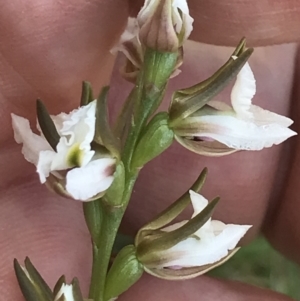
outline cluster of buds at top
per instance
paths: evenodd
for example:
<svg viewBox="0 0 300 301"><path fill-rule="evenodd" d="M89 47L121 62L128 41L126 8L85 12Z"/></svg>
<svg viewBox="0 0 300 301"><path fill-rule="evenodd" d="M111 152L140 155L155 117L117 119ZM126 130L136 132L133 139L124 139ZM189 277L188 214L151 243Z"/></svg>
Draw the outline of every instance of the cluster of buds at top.
<svg viewBox="0 0 300 301"><path fill-rule="evenodd" d="M27 160L35 165L40 178L41 183L46 183L50 189L63 196L83 201L90 201L100 197L112 184L117 161L119 157L118 144L111 131L108 122L106 106L106 95L109 88L104 88L98 99L93 99L91 89L89 83L84 83L80 108L67 114L63 113L55 116L51 116L42 102L37 100L37 114L39 135L32 132L28 120L22 117L12 114L12 118L15 140L19 143L23 144L22 152L26 160Z"/></svg>
<svg viewBox="0 0 300 301"><path fill-rule="evenodd" d="M193 191L202 187L206 176L206 170L204 170L191 188L190 192L187 192L154 220L142 228L139 232L136 238L135 243L137 250L137 257L144 266L145 271L157 277L170 280L178 280L194 278L218 266L227 260L238 250L237 245L240 240L251 226L245 225L224 224L220 221L211 219L212 213L219 199L217 198L209 202L201 195ZM190 200L192 202L194 213L191 219L187 220L167 226L173 220L190 204Z"/></svg>
<svg viewBox="0 0 300 301"><path fill-rule="evenodd" d="M64 276L61 277L57 282L53 290L53 292L27 257L25 260L25 266L20 265L16 259L14 262L14 267L18 282L24 297L26 301L84 301L79 285L78 281L75 277L71 284L67 284Z"/></svg>
<svg viewBox="0 0 300 301"><path fill-rule="evenodd" d="M252 99L256 91L255 79L251 69L247 61L253 50L254 49L245 49L245 40L243 39L237 47L228 61L214 74L206 80L192 87L175 92L172 101L169 112L170 116L170 127L174 130L176 140L185 147L194 152L199 154L211 156L220 156L232 153L239 150L260 150L264 148L279 144L297 133L288 128L293 122L291 119L268 111L252 104ZM212 100L228 83L235 75L237 77L231 93L231 107L223 102Z"/></svg>
<svg viewBox="0 0 300 301"><path fill-rule="evenodd" d="M144 5L136 18L129 18L127 27L122 35L118 44L112 50L113 54L117 51L123 52L127 59L125 64L121 69L121 73L124 78L134 83L143 64L144 56L146 49L151 49L160 52L178 52L178 58L171 77L176 76L180 72L178 69L181 64L183 59L182 46L189 36L193 28L193 18L189 15L189 11L186 0L146 0Z"/></svg>

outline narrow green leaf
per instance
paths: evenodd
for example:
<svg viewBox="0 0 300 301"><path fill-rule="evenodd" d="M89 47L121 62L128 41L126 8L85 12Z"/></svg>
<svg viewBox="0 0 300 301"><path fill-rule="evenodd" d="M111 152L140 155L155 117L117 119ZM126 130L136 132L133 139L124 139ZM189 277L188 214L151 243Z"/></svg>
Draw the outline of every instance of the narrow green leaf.
<svg viewBox="0 0 300 301"><path fill-rule="evenodd" d="M80 106L84 106L87 105L94 100L92 88L90 83L86 81L83 81L82 86L82 92L81 97Z"/></svg>
<svg viewBox="0 0 300 301"><path fill-rule="evenodd" d="M57 144L59 143L60 137L55 126L55 125L48 112L47 109L41 100L37 99L36 103L37 117L41 130L51 147L56 151Z"/></svg>

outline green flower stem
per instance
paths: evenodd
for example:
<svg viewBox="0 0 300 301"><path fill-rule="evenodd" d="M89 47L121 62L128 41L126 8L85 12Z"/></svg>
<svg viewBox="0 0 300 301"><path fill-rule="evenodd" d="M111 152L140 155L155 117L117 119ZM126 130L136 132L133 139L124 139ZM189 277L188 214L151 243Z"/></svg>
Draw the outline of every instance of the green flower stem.
<svg viewBox="0 0 300 301"><path fill-rule="evenodd" d="M125 186L122 201L120 206L115 206L103 197L96 201L98 205L86 205L85 214L87 224L90 230L93 242L93 264L91 281L89 297L95 301L109 301L104 299L105 287L107 273L112 250L114 243L121 221L131 197L133 187L139 172L139 168L131 169L131 163L132 157L141 133L146 124L148 119L158 108L164 96L167 83L173 71L177 61L178 53L160 53L153 50L146 50L144 66L140 73L137 83L129 97L134 96L133 111L133 116L126 141L122 157L125 169ZM123 114L127 115L125 106ZM129 98L128 102L131 102Z"/></svg>
<svg viewBox="0 0 300 301"><path fill-rule="evenodd" d="M102 213L103 211L101 226L101 230L98 243L93 242L93 262L91 283L90 288L89 297L95 301L104 301L103 297L105 285L106 276L110 258L112 248L124 211L124 207L119 208L115 208L108 206L102 206Z"/></svg>
<svg viewBox="0 0 300 301"><path fill-rule="evenodd" d="M121 221L126 209L131 196L132 190L137 177L137 173L135 174L131 174L129 179L126 185L125 191L123 197L124 202L122 206L112 206L106 203L105 202L105 198L101 200L101 220L101 227L100 234L96 241L97 242L93 241L93 261L91 281L90 288L89 297L95 301L108 301L104 299L105 285L107 272L112 250L114 243Z"/></svg>

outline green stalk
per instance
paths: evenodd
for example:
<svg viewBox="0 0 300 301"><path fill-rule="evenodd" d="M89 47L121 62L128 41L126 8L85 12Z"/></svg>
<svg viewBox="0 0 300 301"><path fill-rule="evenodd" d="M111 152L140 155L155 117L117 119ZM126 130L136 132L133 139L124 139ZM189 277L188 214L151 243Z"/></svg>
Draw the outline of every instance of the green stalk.
<svg viewBox="0 0 300 301"><path fill-rule="evenodd" d="M112 250L114 243L121 221L126 209L130 199L133 187L137 177L137 173L135 174L131 174L126 185L125 191L123 197L124 202L122 206L112 206L106 203L104 199L102 199L101 214L102 221L101 222L101 227L100 234L97 240L97 243L93 241L93 261L91 281L90 287L89 298L95 301L108 301L104 299L105 285L107 272Z"/></svg>
<svg viewBox="0 0 300 301"><path fill-rule="evenodd" d="M122 160L125 168L125 189L123 195L123 199L120 206L114 206L105 200L105 196L94 202L98 202L98 206L90 205L85 205L89 210L85 209L85 213L86 221L91 233L93 241L93 264L89 298L95 301L109 301L104 299L106 277L112 250L114 243L121 221L131 197L132 191L139 172L138 169L132 171L131 164L132 156L141 133L148 120L149 116L155 112L160 104L165 92L165 87L177 61L177 53L160 53L153 50L147 50L145 56L145 61L144 66L140 73L137 83L131 95L135 97L133 112L133 118L122 156ZM101 221L99 224L99 217Z"/></svg>

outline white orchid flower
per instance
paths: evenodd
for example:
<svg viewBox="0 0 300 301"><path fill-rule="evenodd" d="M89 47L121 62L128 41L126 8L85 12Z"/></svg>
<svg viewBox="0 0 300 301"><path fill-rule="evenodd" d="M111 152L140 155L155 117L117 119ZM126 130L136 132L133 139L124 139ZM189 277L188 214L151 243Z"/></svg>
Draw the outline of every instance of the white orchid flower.
<svg viewBox="0 0 300 301"><path fill-rule="evenodd" d="M203 226L190 237L180 242L169 249L165 250L162 256L165 260L158 266L155 268L172 268L176 269L202 266L216 263L221 260L229 254L229 251L235 248L240 240L251 226L247 225L224 224L223 222L216 220L209 219ZM208 201L201 195L190 190L190 196L194 211L192 218L198 214L208 205ZM168 232L179 228L184 225L187 221L183 221L162 229L162 231Z"/></svg>
<svg viewBox="0 0 300 301"><path fill-rule="evenodd" d="M30 127L28 119L12 114L12 123L16 142L23 144L22 152L26 160L32 163L36 166L40 179L41 183L50 182L55 178L55 183L60 182L60 185L66 190L66 194L77 200L87 201L108 189L113 181L113 175L115 163L115 159L99 157L91 147L95 132L95 122L96 100L73 111L68 114L62 113L56 116L51 116L60 137L59 141L56 147L56 151L52 149L39 128L40 135L33 133Z"/></svg>
<svg viewBox="0 0 300 301"><path fill-rule="evenodd" d="M195 113L187 117L175 128L176 138L178 142L196 153L214 156L227 154L239 150L259 150L279 144L297 133L288 128L293 122L291 119L271 112L252 104L252 99L256 91L255 79L251 69L247 62L239 73L231 93L231 103L232 107L217 101L209 101L207 105Z"/></svg>

